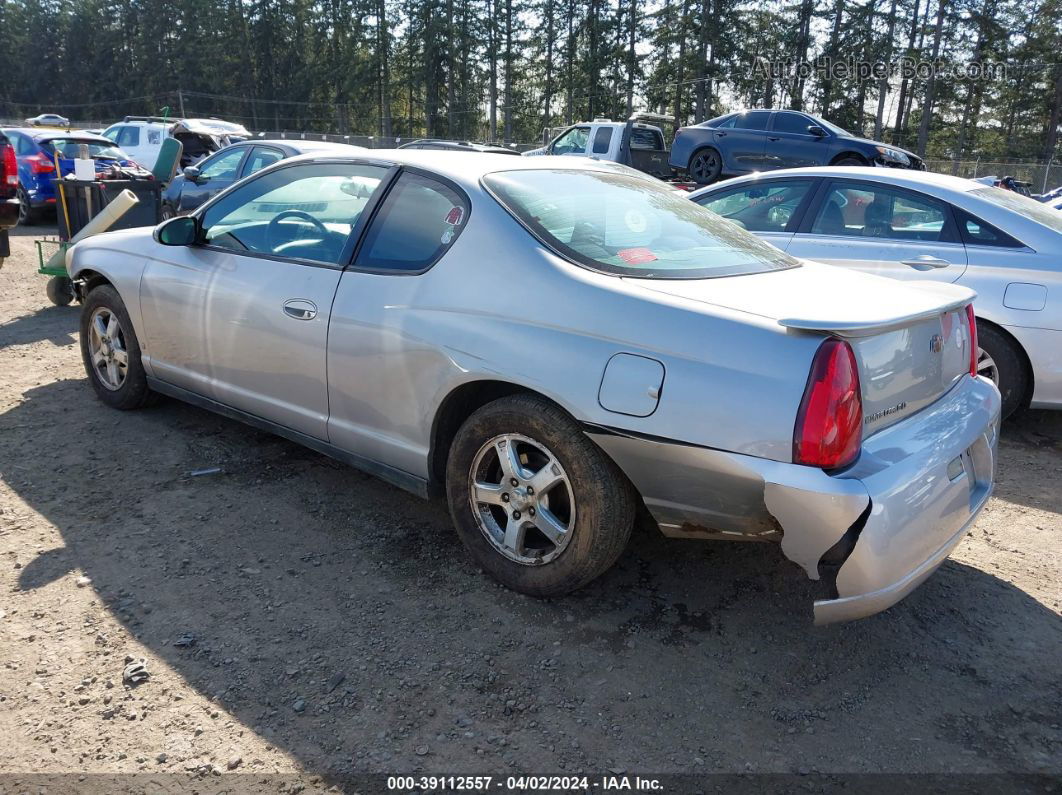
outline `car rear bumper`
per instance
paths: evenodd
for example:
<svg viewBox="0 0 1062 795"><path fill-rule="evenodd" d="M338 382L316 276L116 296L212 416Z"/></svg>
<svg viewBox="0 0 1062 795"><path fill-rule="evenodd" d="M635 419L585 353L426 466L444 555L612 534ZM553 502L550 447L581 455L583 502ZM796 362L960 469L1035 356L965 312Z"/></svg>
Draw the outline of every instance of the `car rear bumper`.
<svg viewBox="0 0 1062 795"><path fill-rule="evenodd" d="M935 570L962 538L989 497L993 485L1000 402L998 390L986 380L965 377L942 398L919 413L866 439L858 463L838 476L818 469L594 428L588 432L629 476L664 533L675 537L781 541L782 553L803 567L812 580L825 580L833 597L816 601L814 609L816 624L855 619L884 610L907 595Z"/></svg>

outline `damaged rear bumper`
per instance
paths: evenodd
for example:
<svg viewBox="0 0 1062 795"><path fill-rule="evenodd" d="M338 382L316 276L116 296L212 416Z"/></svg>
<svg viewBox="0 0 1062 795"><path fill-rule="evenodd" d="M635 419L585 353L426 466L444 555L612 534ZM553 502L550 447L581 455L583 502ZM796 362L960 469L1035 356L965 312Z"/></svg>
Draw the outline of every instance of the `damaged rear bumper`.
<svg viewBox="0 0 1062 795"><path fill-rule="evenodd" d="M587 431L629 476L664 533L676 537L779 541L784 554L804 568L811 580L825 579L834 597L815 602L816 624L855 619L884 610L907 595L937 568L964 536L992 492L999 421L999 393L984 379L963 378L946 395L922 412L868 438L855 466L835 476L818 469L597 428Z"/></svg>

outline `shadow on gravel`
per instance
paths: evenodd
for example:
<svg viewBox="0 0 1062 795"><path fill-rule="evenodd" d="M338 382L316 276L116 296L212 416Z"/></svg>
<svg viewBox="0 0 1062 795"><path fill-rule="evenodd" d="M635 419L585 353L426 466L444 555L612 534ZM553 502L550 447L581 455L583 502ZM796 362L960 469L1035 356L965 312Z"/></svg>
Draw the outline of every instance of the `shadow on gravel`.
<svg viewBox="0 0 1062 795"><path fill-rule="evenodd" d="M1031 410L1018 412L1001 427L999 462L995 496L1010 502L1053 512L1062 516L1062 488L1059 476L1062 472L1062 411ZM1039 484L1033 483L1024 474L1024 468L1029 465L1053 470L1053 474L1039 479Z"/></svg>
<svg viewBox="0 0 1062 795"><path fill-rule="evenodd" d="M121 415L98 404L82 380L38 387L0 418L0 473L16 493L60 530L66 547L43 552L19 573L20 589L41 589L74 567L82 571L109 610L185 681L312 771L337 777L357 772L482 772L641 771L1042 771L1058 769L1061 627L1059 616L1013 586L979 569L948 561L919 591L887 613L856 623L817 628L810 624L814 586L772 546L682 542L639 531L615 570L568 599L535 600L504 590L471 566L454 536L444 505L422 501L282 440L176 402ZM95 637L97 646L116 649L110 658L119 677L123 639ZM137 696L152 697L152 681L138 687ZM192 476L191 471L213 467L218 474Z"/></svg>
<svg viewBox="0 0 1062 795"><path fill-rule="evenodd" d="M18 317L6 323L0 324L0 349L11 346L29 344L42 340L48 340L58 346L72 345L76 343L80 305L63 307L51 306L42 308L32 313ZM45 277L41 277L40 286L41 294L45 294Z"/></svg>

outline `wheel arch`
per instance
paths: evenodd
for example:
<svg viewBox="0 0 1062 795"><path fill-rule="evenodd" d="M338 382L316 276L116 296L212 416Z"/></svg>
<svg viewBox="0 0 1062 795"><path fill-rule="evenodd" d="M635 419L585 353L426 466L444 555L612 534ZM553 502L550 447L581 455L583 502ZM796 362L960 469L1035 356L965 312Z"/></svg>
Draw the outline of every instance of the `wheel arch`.
<svg viewBox="0 0 1062 795"><path fill-rule="evenodd" d="M697 144L692 150L687 161L687 172L693 160L698 155L707 150L714 150L719 157L721 166L720 175L721 178L723 173L722 166L725 163L722 152L714 140Z"/></svg>
<svg viewBox="0 0 1062 795"><path fill-rule="evenodd" d="M96 270L89 268L85 268L76 272L74 278L75 290L80 301L83 301L90 291L100 285L108 285L117 289L113 280L106 275Z"/></svg>
<svg viewBox="0 0 1062 795"><path fill-rule="evenodd" d="M1021 342L1003 326L982 316L975 316L978 324L987 326L1000 335L1011 344L1021 360L1027 379L1027 386L1025 394L1021 396L1020 408L1028 408L1035 390L1035 374L1029 356Z"/></svg>
<svg viewBox="0 0 1062 795"><path fill-rule="evenodd" d="M871 163L864 154L854 150L846 150L841 152L832 158L829 165L835 165L845 158L855 158L861 161L864 165L868 165Z"/></svg>

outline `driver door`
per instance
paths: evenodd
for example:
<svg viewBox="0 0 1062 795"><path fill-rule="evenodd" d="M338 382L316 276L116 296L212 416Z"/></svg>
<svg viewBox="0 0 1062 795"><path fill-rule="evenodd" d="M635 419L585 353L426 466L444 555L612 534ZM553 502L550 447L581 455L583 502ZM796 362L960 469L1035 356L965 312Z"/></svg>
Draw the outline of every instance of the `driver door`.
<svg viewBox="0 0 1062 795"><path fill-rule="evenodd" d="M250 147L241 146L226 149L215 154L198 165L200 172L198 178L194 181L185 176L178 199L178 214L186 214L198 208L211 198L230 186L236 181L240 166Z"/></svg>
<svg viewBox="0 0 1062 795"><path fill-rule="evenodd" d="M145 330L144 351L152 376L212 400L319 439L327 439L328 400L326 370L326 345L331 306L343 267L349 260L371 205L392 173L383 166L348 163L302 163L268 172L228 192L196 215L201 225L201 243L191 246L166 246L156 243L141 283L141 307Z"/></svg>
<svg viewBox="0 0 1062 795"><path fill-rule="evenodd" d="M737 187L714 190L694 198L695 202L744 228L783 250L787 249L802 213L809 202L815 182L812 178L757 180Z"/></svg>

